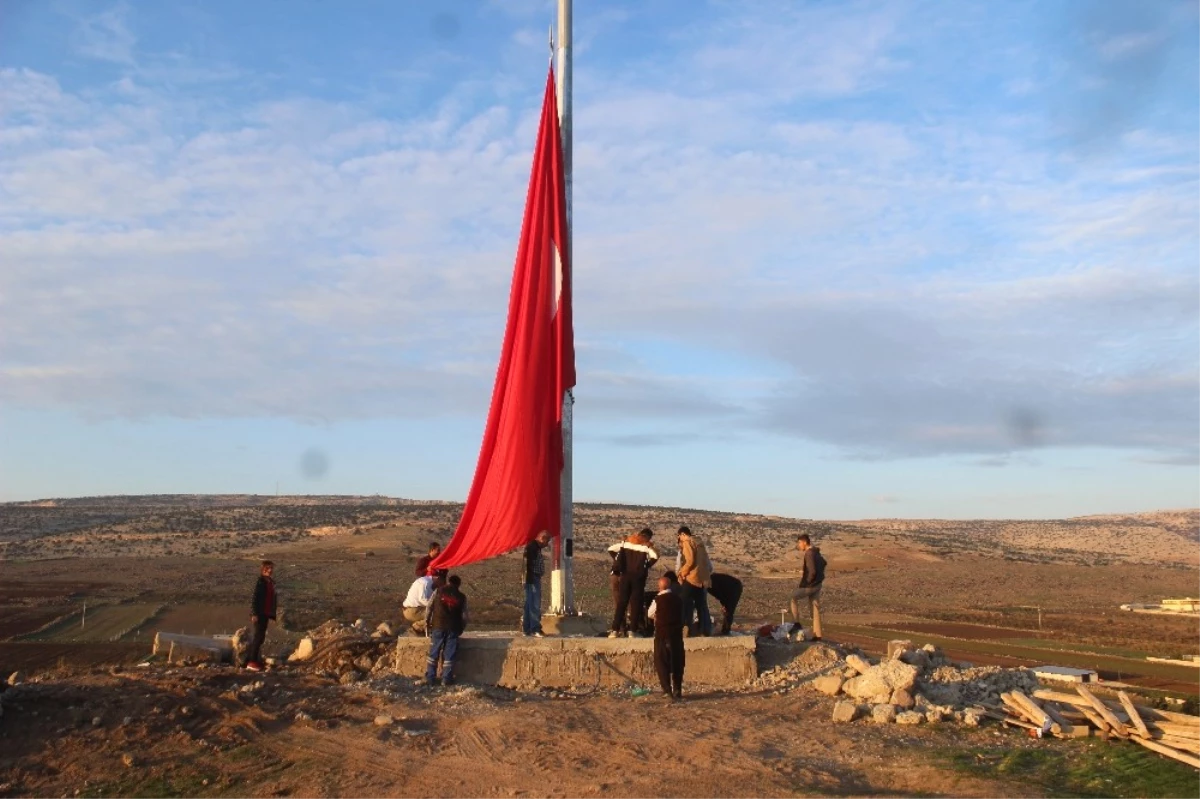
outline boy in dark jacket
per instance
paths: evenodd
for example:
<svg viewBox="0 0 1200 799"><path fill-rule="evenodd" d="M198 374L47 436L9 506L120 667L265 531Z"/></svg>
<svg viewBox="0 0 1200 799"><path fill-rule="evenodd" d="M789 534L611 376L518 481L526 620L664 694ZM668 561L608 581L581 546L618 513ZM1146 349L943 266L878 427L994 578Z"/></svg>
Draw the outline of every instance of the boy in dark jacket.
<svg viewBox="0 0 1200 799"><path fill-rule="evenodd" d="M425 679L427 686L436 684L438 661L442 660L442 683L447 686L454 684L453 671L459 636L464 632L467 621L467 597L460 591L461 579L458 575L450 575L446 582L437 588L429 604L426 625L432 640L426 667Z"/></svg>
<svg viewBox="0 0 1200 799"><path fill-rule="evenodd" d="M612 572L620 577L617 604L614 613L609 637L618 637L627 632L632 638L642 626L643 608L642 598L649 570L658 559L658 554L650 544L653 533L648 527L622 543L614 560Z"/></svg>
<svg viewBox="0 0 1200 799"><path fill-rule="evenodd" d="M253 636L246 656L245 669L252 671L262 671L261 648L264 642L269 622L277 617L277 601L273 576L273 561L263 560L260 567L260 575L256 584L252 600L251 621L253 628Z"/></svg>
<svg viewBox="0 0 1200 799"><path fill-rule="evenodd" d="M682 681L685 663L683 632L683 613L681 597L671 588L671 581L664 575L658 579L659 590L654 603L654 665L665 696L676 700L682 699Z"/></svg>

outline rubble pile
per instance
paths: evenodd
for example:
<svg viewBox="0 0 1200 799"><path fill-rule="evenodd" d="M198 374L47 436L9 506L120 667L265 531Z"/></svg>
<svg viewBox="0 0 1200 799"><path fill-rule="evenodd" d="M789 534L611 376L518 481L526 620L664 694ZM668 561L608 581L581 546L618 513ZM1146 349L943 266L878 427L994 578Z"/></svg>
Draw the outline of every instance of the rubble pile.
<svg viewBox="0 0 1200 799"><path fill-rule="evenodd" d="M765 672L759 679L760 687L789 690L803 684L819 692L839 699L833 709L833 719L839 723L867 719L875 723L915 724L953 722L977 727L1000 703L1001 694L1015 690L1033 690L1039 685L1036 676L1030 670L980 667L950 661L939 648L930 644L916 648L911 641L891 641L885 658L873 662L861 653L823 643L813 645L791 662Z"/></svg>
<svg viewBox="0 0 1200 799"><path fill-rule="evenodd" d="M299 643L298 647L288 658L289 663L303 663L313 669L337 678L342 685L359 682L394 668L396 635L385 621L371 633L361 619L350 625L331 620L310 631Z"/></svg>

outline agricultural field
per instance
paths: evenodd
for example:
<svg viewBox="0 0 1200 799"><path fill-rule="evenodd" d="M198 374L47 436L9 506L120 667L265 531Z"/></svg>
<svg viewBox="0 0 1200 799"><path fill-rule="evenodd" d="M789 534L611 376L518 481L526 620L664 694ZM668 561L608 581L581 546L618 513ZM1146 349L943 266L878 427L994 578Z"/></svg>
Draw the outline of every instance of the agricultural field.
<svg viewBox="0 0 1200 799"><path fill-rule="evenodd" d="M93 643L116 642L133 638L161 609L162 605L142 603L95 605L91 607L80 607L79 611L37 632L22 636L17 640L28 641L71 643Z"/></svg>

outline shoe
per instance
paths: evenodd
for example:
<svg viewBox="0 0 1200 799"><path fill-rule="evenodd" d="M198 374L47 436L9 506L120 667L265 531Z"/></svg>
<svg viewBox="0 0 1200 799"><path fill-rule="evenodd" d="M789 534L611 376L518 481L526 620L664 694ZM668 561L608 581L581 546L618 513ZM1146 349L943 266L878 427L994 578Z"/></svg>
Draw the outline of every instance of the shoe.
<svg viewBox="0 0 1200 799"><path fill-rule="evenodd" d="M819 642L823 639L819 636L814 636L811 640L814 642Z"/></svg>
<svg viewBox="0 0 1200 799"><path fill-rule="evenodd" d="M677 691L672 695L672 699L677 702L682 700L682 695L681 691Z"/></svg>
<svg viewBox="0 0 1200 799"><path fill-rule="evenodd" d="M629 638L633 638L637 637L635 632L631 630L626 632L626 637Z"/></svg>
<svg viewBox="0 0 1200 799"><path fill-rule="evenodd" d="M263 672L263 666L259 663L255 661L251 661L246 664L244 668L248 671L257 672Z"/></svg>
<svg viewBox="0 0 1200 799"><path fill-rule="evenodd" d="M544 638L545 634L541 631L537 631L537 632L532 633L532 637L539 638Z"/></svg>
<svg viewBox="0 0 1200 799"><path fill-rule="evenodd" d="M621 637L621 631L613 630L608 633L608 638L617 638Z"/></svg>
<svg viewBox="0 0 1200 799"><path fill-rule="evenodd" d="M442 684L443 686L448 687L455 685L456 681L452 678L443 679Z"/></svg>
<svg viewBox="0 0 1200 799"><path fill-rule="evenodd" d="M437 683L436 679L430 678L426 678L420 682L422 686L429 687L436 687Z"/></svg>

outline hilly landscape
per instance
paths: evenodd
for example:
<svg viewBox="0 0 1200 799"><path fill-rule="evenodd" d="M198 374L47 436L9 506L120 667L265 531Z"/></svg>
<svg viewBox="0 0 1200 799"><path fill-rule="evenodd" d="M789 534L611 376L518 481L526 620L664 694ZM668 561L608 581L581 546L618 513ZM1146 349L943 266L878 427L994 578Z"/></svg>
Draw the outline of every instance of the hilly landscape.
<svg viewBox="0 0 1200 799"><path fill-rule="evenodd" d="M6 692L0 730L0 795L733 795L913 793L956 796L1051 795L1083 791L1082 782L1064 783L1058 757L1091 762L1087 786L1116 778L1121 788L1087 795L1156 795L1131 773L1185 785L1195 773L1145 752L1102 754L1085 741L1055 755L1000 730L830 727L827 705L810 694L760 690L696 695L705 724L672 727L675 742L738 770L738 779L706 773L649 748L636 750L657 772L609 780L627 761L622 749L630 720L650 735L662 712L630 701L628 694L526 695L483 685L430 695L399 677L352 685L283 666L262 680L229 667L169 666L148 656L156 631L208 635L244 628L259 558L274 559L282 612L267 641L267 653L283 658L306 632L329 622L395 623L417 559L430 541L448 541L462 505L371 496L158 495L56 499L0 505L0 672L37 683ZM602 629L610 611L607 546L646 525L655 530L661 569L675 560L675 528L684 523L706 541L716 568L742 577L746 587L734 629L744 634L779 621L800 572L795 536L808 532L829 562L823 606L827 638L850 650L879 656L895 637L936 645L957 661L1014 668L1050 663L1087 668L1151 701L1195 710L1200 684L1196 667L1160 662L1200 653L1196 616L1130 613L1119 606L1196 595L1200 574L1200 511L1191 509L1053 520L817 520L663 507L581 503L576 505L576 605ZM519 552L458 569L472 603L472 632L517 630L521 600ZM406 720L400 737L372 726L380 707ZM463 764L452 780L434 764ZM270 699L247 699L246 691L266 691ZM575 775L552 790L543 781ZM491 758L471 777L483 751Z"/></svg>

